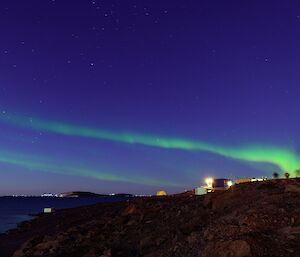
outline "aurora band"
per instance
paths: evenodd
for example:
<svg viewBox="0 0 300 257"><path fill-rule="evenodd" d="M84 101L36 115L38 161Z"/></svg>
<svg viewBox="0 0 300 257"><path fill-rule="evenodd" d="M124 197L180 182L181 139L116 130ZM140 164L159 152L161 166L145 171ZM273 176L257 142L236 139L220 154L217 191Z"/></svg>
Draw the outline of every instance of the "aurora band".
<svg viewBox="0 0 300 257"><path fill-rule="evenodd" d="M176 149L194 151L204 151L243 161L258 162L263 162L273 164L279 167L283 171L289 171L294 177L296 174L296 169L300 168L300 159L296 152L293 149L283 148L275 146L258 144L251 144L238 147L226 147L210 144L200 141L179 138L159 137L161 136L142 134L137 133L117 132L104 130L75 125L61 122L51 121L47 121L40 119L32 118L28 119L27 117L6 114L1 116L1 120L7 123L35 130L61 134L71 136L77 136L90 138L110 140L130 144L143 144L141 145L163 148Z"/></svg>
<svg viewBox="0 0 300 257"><path fill-rule="evenodd" d="M33 170L50 173L54 173L73 176L78 176L87 177L100 180L109 181L113 181L154 186L162 186L181 187L186 186L182 184L169 181L159 180L152 179L143 177L131 177L125 176L115 175L111 172L99 172L98 168L97 170L86 167L79 166L73 167L67 164L54 165L53 163L45 158L41 157L31 156L26 154L20 153L15 153L4 151L0 151L0 162L28 169Z"/></svg>

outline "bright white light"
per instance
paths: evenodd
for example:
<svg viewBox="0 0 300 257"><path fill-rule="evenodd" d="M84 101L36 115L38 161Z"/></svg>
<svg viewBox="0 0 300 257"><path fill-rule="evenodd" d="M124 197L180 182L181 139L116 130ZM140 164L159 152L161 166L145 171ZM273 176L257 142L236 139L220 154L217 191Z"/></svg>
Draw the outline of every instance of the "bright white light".
<svg viewBox="0 0 300 257"><path fill-rule="evenodd" d="M227 186L230 187L233 185L233 182L229 180L228 182L227 180Z"/></svg>
<svg viewBox="0 0 300 257"><path fill-rule="evenodd" d="M212 178L207 178L206 177L205 182L207 185L207 187L212 187L212 186L214 179Z"/></svg>

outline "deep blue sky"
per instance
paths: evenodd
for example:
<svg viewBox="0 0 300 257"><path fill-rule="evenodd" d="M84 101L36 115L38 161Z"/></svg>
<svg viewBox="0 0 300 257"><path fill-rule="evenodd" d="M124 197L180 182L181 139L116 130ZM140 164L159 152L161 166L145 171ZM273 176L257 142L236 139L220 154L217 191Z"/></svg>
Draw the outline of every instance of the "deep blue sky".
<svg viewBox="0 0 300 257"><path fill-rule="evenodd" d="M36 0L2 0L0 4L0 108L3 115L12 114L30 119L34 118L117 132L128 131L136 133L203 141L208 143L231 147L237 147L245 144L256 143L300 150L299 129L300 91L299 87L300 75L300 3L296 1L193 1L184 0L140 1ZM0 123L0 151L13 155L14 162L0 162L0 194L17 193L29 193L38 194L46 191L57 192L72 190L87 190L99 192L116 192L151 193L161 188L174 192L200 184L205 175L236 177L265 175L266 171L261 167L207 152L170 149L52 133L48 131L38 131L11 124ZM52 166L61 165L71 167L78 166L120 176L135 177L183 184L178 186L135 183L94 179L85 175L75 176L57 173ZM25 165L15 164L18 158L32 164L32 158L53 168L29 168Z"/></svg>

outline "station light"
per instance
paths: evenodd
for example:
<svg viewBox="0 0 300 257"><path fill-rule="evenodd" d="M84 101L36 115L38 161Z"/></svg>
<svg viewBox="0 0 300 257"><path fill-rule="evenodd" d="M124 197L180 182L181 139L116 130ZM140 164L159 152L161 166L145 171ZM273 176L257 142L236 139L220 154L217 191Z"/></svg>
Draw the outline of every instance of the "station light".
<svg viewBox="0 0 300 257"><path fill-rule="evenodd" d="M230 187L234 184L233 183L230 179L228 182L227 180L227 186Z"/></svg>
<svg viewBox="0 0 300 257"><path fill-rule="evenodd" d="M212 178L207 178L206 177L205 182L207 185L207 187L212 187L212 186L214 179Z"/></svg>

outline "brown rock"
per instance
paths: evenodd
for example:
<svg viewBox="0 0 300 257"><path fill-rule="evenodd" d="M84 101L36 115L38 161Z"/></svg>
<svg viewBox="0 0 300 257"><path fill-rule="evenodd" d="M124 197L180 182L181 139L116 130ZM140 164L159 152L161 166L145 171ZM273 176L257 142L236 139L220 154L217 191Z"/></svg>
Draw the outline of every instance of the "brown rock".
<svg viewBox="0 0 300 257"><path fill-rule="evenodd" d="M206 194L203 201L203 206L209 208L211 208L212 202L212 198L214 196L210 193L208 194Z"/></svg>
<svg viewBox="0 0 300 257"><path fill-rule="evenodd" d="M300 226L294 227L289 226L287 227L286 227L280 230L279 232L284 234L299 235L300 237Z"/></svg>
<svg viewBox="0 0 300 257"><path fill-rule="evenodd" d="M234 241L230 241L218 242L211 244L210 244L206 247L202 256L203 257L252 257L250 245L245 241L243 240L236 240Z"/></svg>
<svg viewBox="0 0 300 257"><path fill-rule="evenodd" d="M143 238L140 242L140 247L143 248L148 247L152 245L154 245L155 242L154 241L152 237L150 236Z"/></svg>
<svg viewBox="0 0 300 257"><path fill-rule="evenodd" d="M190 244L194 244L200 241L201 239L201 237L200 233L194 232L192 232L187 238L188 243Z"/></svg>
<svg viewBox="0 0 300 257"><path fill-rule="evenodd" d="M212 229L208 228L204 231L204 235L203 236L205 240L210 241L214 239L214 233L210 230Z"/></svg>
<svg viewBox="0 0 300 257"><path fill-rule="evenodd" d="M300 193L300 187L296 185L291 185L289 184L285 186L285 192L287 192Z"/></svg>
<svg viewBox="0 0 300 257"><path fill-rule="evenodd" d="M122 216L132 215L133 214L137 214L138 212L137 208L135 204L131 204L123 211Z"/></svg>

